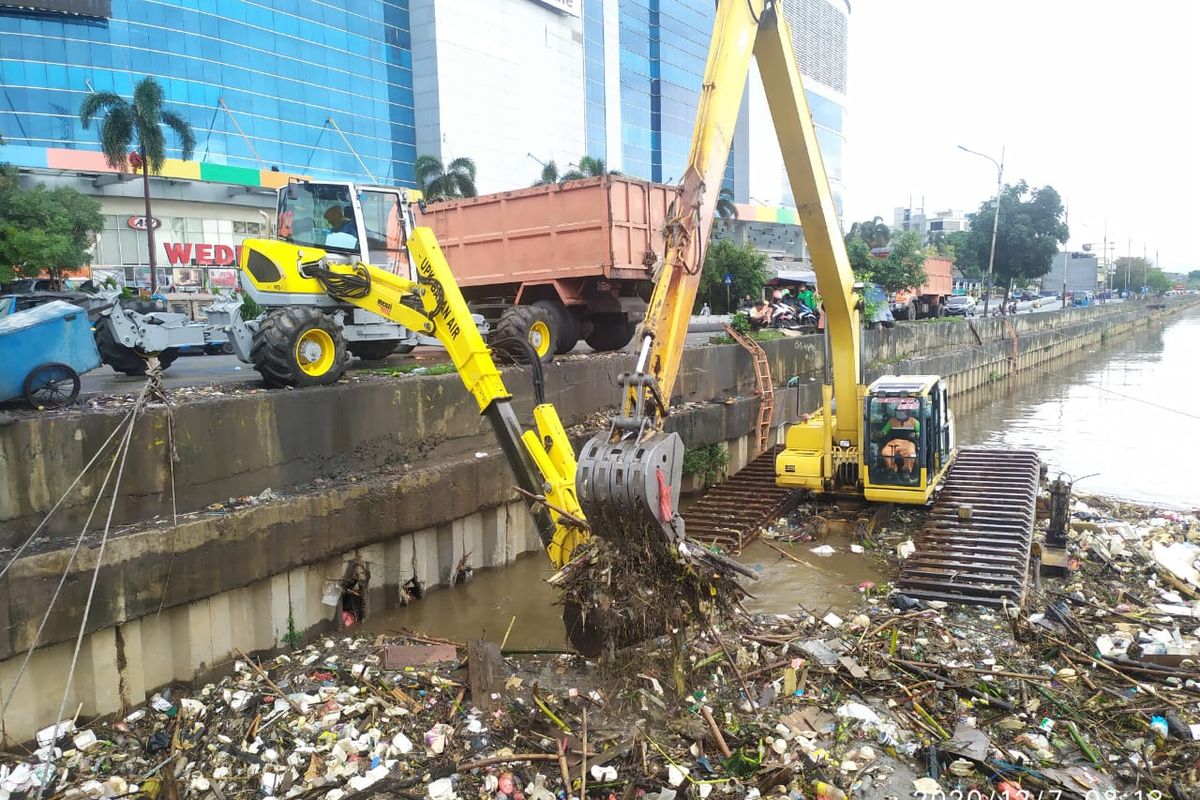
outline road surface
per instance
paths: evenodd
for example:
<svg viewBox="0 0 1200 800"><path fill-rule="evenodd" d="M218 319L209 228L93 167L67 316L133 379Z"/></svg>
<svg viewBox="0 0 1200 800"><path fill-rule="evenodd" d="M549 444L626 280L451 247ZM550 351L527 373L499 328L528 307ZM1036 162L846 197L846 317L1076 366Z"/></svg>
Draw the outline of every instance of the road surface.
<svg viewBox="0 0 1200 800"><path fill-rule="evenodd" d="M235 356L220 355L216 356L192 355L179 357L164 374L165 385L169 388L248 382L260 386L259 376L252 366L241 363ZM86 395L131 393L140 390L145 380L140 376L130 377L114 371L105 364L82 377L82 393ZM366 362L352 358L349 370L397 366L418 362L435 363L440 361L441 350L435 348L420 347L407 355L393 355L382 361ZM694 317L689 327L687 346L699 346L707 343L711 337L718 334L726 317L712 316L708 317ZM1031 301L1018 303L1018 313L1039 313L1057 310L1061 305L1059 299L1044 300L1036 310ZM586 344L580 343L573 352L582 354L592 352ZM625 351L632 352L637 348L632 341Z"/></svg>

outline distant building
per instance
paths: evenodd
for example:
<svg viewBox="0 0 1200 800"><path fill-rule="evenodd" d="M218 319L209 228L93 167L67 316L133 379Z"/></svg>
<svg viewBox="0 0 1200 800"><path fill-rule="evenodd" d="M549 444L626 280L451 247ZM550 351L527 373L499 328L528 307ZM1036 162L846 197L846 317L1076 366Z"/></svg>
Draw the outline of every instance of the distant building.
<svg viewBox="0 0 1200 800"><path fill-rule="evenodd" d="M1067 252L1056 254L1050 270L1041 280L1041 288L1046 291L1062 292L1095 291L1101 281L1100 274L1099 259L1097 255L1085 252Z"/></svg>
<svg viewBox="0 0 1200 800"><path fill-rule="evenodd" d="M940 232L951 233L969 230L969 221L965 212L953 209L927 213L923 208L895 207L894 213L893 229L901 232L914 231L920 234L923 241L930 242L934 234Z"/></svg>

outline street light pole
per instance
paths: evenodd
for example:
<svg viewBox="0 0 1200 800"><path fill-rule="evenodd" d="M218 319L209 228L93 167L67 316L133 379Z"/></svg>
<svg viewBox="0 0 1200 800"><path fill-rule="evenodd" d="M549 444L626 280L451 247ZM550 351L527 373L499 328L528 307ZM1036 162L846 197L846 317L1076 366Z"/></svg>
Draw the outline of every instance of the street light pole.
<svg viewBox="0 0 1200 800"><path fill-rule="evenodd" d="M988 314L991 290L994 283L994 260L1000 212L1000 199L1002 188L1003 165L1005 150L1002 146L1001 156L999 161L985 154L970 149L962 145L958 145L958 148L964 151L984 158L992 162L997 168L997 186L995 198L995 206L992 235L989 256L987 278L984 296L984 313L985 319Z"/></svg>

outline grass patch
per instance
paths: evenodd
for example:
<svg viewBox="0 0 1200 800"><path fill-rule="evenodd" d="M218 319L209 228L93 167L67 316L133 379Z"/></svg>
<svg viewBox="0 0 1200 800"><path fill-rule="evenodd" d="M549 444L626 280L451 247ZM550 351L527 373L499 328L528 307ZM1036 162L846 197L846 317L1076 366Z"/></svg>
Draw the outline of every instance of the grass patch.
<svg viewBox="0 0 1200 800"><path fill-rule="evenodd" d="M930 323L951 322L961 324L965 322L966 318L962 316L948 315L940 317L929 317L916 320L914 322L923 323Z"/></svg>
<svg viewBox="0 0 1200 800"><path fill-rule="evenodd" d="M443 363L427 366L416 364L405 364L393 367L373 368L361 370L362 374L375 375L387 377L396 377L404 375L437 375L450 374L456 372L454 365L449 363Z"/></svg>

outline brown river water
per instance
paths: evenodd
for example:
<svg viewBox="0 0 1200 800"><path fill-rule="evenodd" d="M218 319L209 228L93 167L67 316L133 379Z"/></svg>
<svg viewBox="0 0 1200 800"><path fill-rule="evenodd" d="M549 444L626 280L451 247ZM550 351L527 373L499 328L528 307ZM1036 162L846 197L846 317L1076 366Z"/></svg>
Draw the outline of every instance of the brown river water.
<svg viewBox="0 0 1200 800"><path fill-rule="evenodd" d="M955 404L959 444L1036 449L1055 475L1062 470L1081 480L1077 490L1163 506L1190 507L1200 505L1200 485L1193 470L1200 456L1200 308L1105 344L1077 360L1051 370L1035 370L975 392ZM384 633L402 626L460 641L484 636L498 642L515 616L507 647L521 649L566 649L554 590L543 580L553 572L543 553L529 553L506 567L480 571L464 586L433 591L415 605L370 617L365 628ZM824 558L811 553L814 544L778 544L805 563L800 565L779 555L764 543L751 544L739 558L758 572L760 580L746 583L753 596L746 604L753 611L790 612L802 607L817 614L845 612L858 603L857 584L881 579L866 555L851 554L847 541L828 540L837 552Z"/></svg>

